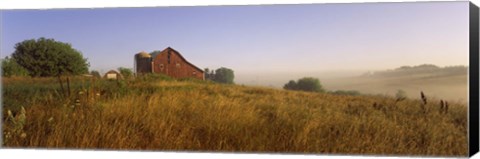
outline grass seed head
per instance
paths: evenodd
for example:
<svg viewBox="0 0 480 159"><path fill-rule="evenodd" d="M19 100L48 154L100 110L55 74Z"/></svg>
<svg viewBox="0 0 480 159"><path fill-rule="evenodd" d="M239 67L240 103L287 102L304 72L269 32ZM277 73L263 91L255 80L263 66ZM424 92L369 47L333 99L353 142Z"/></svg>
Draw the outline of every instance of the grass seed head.
<svg viewBox="0 0 480 159"><path fill-rule="evenodd" d="M26 138L27 136L27 134L25 133L21 133L20 137L22 138Z"/></svg>

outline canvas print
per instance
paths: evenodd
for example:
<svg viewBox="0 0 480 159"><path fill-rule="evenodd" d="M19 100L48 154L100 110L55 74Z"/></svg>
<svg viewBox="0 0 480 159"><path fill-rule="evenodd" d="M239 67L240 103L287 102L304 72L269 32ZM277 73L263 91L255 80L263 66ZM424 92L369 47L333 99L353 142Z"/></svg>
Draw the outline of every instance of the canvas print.
<svg viewBox="0 0 480 159"><path fill-rule="evenodd" d="M24 10L1 10L2 132L2 148L154 151L260 153L363 155L432 156L466 157L468 153L468 135L469 2L421 2L415 3L376 3L219 6L115 8Z"/></svg>

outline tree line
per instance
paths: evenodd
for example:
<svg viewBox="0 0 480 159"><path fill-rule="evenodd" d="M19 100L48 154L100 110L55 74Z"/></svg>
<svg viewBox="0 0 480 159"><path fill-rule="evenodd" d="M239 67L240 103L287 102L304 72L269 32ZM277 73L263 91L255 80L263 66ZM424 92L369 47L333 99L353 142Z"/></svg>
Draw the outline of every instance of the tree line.
<svg viewBox="0 0 480 159"><path fill-rule="evenodd" d="M231 69L225 67L221 67L215 70L210 70L209 68L205 68L204 71L204 76L206 80L212 81L220 83L229 84L234 84L234 71Z"/></svg>

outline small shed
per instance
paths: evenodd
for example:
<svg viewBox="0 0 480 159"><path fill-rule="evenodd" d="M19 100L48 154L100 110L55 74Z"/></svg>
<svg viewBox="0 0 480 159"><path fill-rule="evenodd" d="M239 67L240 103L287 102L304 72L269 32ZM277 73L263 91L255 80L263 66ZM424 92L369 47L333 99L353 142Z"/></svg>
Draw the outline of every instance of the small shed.
<svg viewBox="0 0 480 159"><path fill-rule="evenodd" d="M107 72L104 76L104 78L109 79L123 79L123 76L118 72L114 70L111 70Z"/></svg>

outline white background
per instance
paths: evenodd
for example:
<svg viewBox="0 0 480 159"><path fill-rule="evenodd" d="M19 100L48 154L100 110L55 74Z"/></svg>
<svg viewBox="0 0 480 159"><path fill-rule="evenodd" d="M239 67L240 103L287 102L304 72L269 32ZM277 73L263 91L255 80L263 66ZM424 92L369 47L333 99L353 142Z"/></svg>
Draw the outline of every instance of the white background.
<svg viewBox="0 0 480 159"><path fill-rule="evenodd" d="M310 3L338 3L385 2L410 2L427 1L425 0L338 0L227 0L177 0L175 1L157 0L74 0L0 0L0 9L39 9L62 8L90 8L113 7L135 7L158 6L177 6L210 5L234 5L257 4L287 4ZM81 150L62 150L18 149L0 149L0 158L10 158L14 159L25 158L109 158L121 159L126 158L170 158L174 159L187 158L205 158L212 159L235 158L270 158L291 159L330 158L370 158L373 156L362 156L318 155L295 155L285 154L281 155L277 154L259 154L205 153L193 153L185 152L181 153L173 152L143 152L111 151L91 150L87 151ZM472 0L472 2L478 6L480 5L480 0ZM473 158L480 158L480 154L476 154ZM376 157L379 158L400 158L398 157ZM447 1L445 0L434 0L437 1Z"/></svg>

